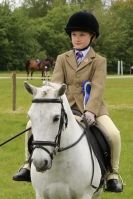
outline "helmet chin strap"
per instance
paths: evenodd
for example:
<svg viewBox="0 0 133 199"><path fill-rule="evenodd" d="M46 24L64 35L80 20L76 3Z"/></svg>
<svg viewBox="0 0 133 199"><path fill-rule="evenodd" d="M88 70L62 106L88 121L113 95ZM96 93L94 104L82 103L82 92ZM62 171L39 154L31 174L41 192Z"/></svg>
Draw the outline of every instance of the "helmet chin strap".
<svg viewBox="0 0 133 199"><path fill-rule="evenodd" d="M87 49L91 44L94 37L94 35L93 35L90 40L89 44L85 47L81 49L75 48L74 49L74 50L83 51Z"/></svg>
<svg viewBox="0 0 133 199"><path fill-rule="evenodd" d="M81 49L75 48L73 49L79 51L83 51L87 49L90 45L90 42L86 47Z"/></svg>

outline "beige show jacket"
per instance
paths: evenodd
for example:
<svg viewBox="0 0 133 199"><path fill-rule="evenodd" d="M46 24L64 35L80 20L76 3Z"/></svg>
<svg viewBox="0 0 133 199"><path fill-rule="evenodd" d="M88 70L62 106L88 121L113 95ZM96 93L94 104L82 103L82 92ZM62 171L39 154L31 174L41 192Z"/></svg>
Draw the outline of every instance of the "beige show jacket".
<svg viewBox="0 0 133 199"><path fill-rule="evenodd" d="M71 106L75 104L76 104L79 109L82 113L86 110L91 112L95 114L96 116L100 116L106 114L108 114L108 112L105 105L103 101L103 94L105 85L106 73L106 60L103 56L98 55L91 47L89 51L81 63L78 65L75 57L75 53L74 50L71 50L62 54L58 56L56 62L51 81L54 82L59 83L63 83L67 84L67 90L66 95ZM87 80L91 82L91 88L90 97L84 109L83 102L82 81Z"/></svg>

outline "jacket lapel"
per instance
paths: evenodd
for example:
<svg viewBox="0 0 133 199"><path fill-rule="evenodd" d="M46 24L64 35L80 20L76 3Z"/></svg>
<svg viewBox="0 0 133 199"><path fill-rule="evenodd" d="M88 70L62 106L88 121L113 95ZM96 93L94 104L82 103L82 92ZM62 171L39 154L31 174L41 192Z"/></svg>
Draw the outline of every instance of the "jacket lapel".
<svg viewBox="0 0 133 199"><path fill-rule="evenodd" d="M67 52L66 55L66 60L71 67L75 70L77 70L78 67L75 55L74 50L71 50Z"/></svg>

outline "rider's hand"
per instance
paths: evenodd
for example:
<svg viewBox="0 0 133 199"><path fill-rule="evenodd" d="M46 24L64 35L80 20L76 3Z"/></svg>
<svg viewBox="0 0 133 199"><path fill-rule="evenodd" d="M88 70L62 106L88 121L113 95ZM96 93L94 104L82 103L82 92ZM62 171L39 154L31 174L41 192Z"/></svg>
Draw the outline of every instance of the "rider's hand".
<svg viewBox="0 0 133 199"><path fill-rule="evenodd" d="M91 113L93 112L86 111L83 115L82 117L84 118L85 117L87 121L88 125L94 125L96 121L95 118L95 114Z"/></svg>

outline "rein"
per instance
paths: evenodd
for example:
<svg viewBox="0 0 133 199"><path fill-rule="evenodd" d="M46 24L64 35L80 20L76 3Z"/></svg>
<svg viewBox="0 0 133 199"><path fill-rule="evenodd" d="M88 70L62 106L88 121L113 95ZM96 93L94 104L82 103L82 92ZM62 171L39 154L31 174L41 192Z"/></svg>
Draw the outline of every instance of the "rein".
<svg viewBox="0 0 133 199"><path fill-rule="evenodd" d="M0 147L11 141L21 135L30 130L31 130L31 127L28 128L23 131L19 133L7 140L0 144Z"/></svg>

